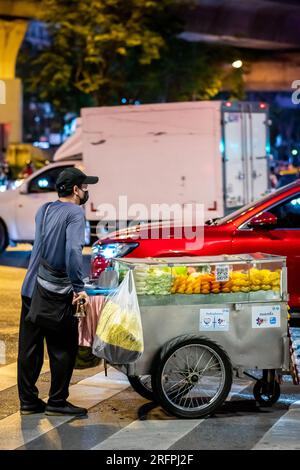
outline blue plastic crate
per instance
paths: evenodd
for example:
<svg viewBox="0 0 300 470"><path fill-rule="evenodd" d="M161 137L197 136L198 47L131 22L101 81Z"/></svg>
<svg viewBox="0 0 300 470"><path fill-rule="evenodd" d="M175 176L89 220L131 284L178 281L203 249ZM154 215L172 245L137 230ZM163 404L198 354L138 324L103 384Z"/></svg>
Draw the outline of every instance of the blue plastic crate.
<svg viewBox="0 0 300 470"><path fill-rule="evenodd" d="M112 289L96 288L98 287L92 288L86 287L85 289L86 293L90 296L100 295L104 295L106 296L116 291L116 289Z"/></svg>

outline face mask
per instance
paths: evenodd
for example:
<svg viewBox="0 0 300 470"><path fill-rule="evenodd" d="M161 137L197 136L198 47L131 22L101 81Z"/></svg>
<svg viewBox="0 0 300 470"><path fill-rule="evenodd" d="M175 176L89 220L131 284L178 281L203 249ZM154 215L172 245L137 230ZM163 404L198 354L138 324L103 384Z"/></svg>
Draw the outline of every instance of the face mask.
<svg viewBox="0 0 300 470"><path fill-rule="evenodd" d="M85 191L86 190L82 190L84 194L84 195L81 199L80 197L80 201L79 205L83 205L88 201L89 197L89 192L87 190Z"/></svg>

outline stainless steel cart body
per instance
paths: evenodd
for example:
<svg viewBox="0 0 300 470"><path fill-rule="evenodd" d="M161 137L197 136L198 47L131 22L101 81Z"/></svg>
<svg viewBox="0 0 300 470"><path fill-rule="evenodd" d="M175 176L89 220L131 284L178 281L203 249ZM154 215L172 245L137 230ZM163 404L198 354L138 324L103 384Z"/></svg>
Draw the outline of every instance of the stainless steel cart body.
<svg viewBox="0 0 300 470"><path fill-rule="evenodd" d="M270 313L273 307L279 305L274 303L236 304L227 304L224 309L224 304L217 304L212 308L211 304L195 305L187 305L143 306L142 300L140 303L145 349L142 357L136 363L126 366L126 374L131 375L140 375L151 374L153 361L158 350L167 342L181 335L194 334L211 339L224 348L228 355L234 368L241 369L255 368L260 369L282 369L287 370L289 366L289 356L287 330L287 308L284 302L279 304L280 327L269 329L252 328L253 315L256 316L261 307L265 310L266 306ZM215 312L228 310L229 318L229 331L206 331L200 328L200 316L204 310L214 310ZM255 308L255 315L252 313Z"/></svg>
<svg viewBox="0 0 300 470"><path fill-rule="evenodd" d="M174 280L174 267L187 266L191 269L195 268L203 272L213 273L216 277L221 274L227 283L230 276L245 284L244 292L239 291L225 293L221 292L205 294L179 294L174 292L167 295L138 295L144 336L144 354L135 364L114 365L129 376L152 376L156 374L157 358L166 345L178 338L206 339L219 346L229 358L232 368L241 370L252 369L289 371L288 305L286 259L282 257L258 253L254 254L210 257L191 257L156 259L129 259L116 260L118 269L135 269L142 266L153 269L165 267L170 269L171 285ZM264 290L251 283L255 281L255 275L269 281L276 275L271 273L278 273L274 283L276 291L263 284ZM188 417L201 416L201 414L190 413L181 406L179 415ZM163 368L161 372L161 382L166 373ZM247 283L247 272L251 280ZM240 280L239 276L243 276L246 281ZM214 285L218 286L218 281L213 281ZM168 409L178 415L176 410ZM252 292L251 287L258 290Z"/></svg>

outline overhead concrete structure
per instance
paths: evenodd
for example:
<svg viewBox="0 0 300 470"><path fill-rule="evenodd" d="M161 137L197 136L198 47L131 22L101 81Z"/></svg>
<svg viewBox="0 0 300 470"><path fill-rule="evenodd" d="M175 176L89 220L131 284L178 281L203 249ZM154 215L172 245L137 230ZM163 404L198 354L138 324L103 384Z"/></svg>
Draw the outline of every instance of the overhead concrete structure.
<svg viewBox="0 0 300 470"><path fill-rule="evenodd" d="M10 142L22 142L22 91L21 80L16 77L15 73L17 56L27 29L27 21L23 20L19 20L9 21L0 19L0 79L5 90L5 104L0 104L0 121L2 141L1 144L2 149L5 150Z"/></svg>
<svg viewBox="0 0 300 470"><path fill-rule="evenodd" d="M299 25L300 21L300 2L291 3L290 1L262 0L196 0L196 4L192 11L186 13L186 27L182 37L188 40L209 42L256 49L275 50L300 49Z"/></svg>
<svg viewBox="0 0 300 470"><path fill-rule="evenodd" d="M23 41L27 28L28 23L24 20L7 21L0 19L0 79L11 79L15 78L15 71L17 55L20 47Z"/></svg>
<svg viewBox="0 0 300 470"><path fill-rule="evenodd" d="M40 7L40 2L38 1L30 0L26 1L22 0L0 0L0 16L5 17L19 18L24 19L24 18L28 19L35 18Z"/></svg>
<svg viewBox="0 0 300 470"><path fill-rule="evenodd" d="M36 16L39 6L39 2L29 1L0 0L0 71L1 91L2 89L0 104L0 153L6 149L10 142L22 142L22 105L23 97L21 80L16 77L16 66L17 56L27 30L28 20Z"/></svg>
<svg viewBox="0 0 300 470"><path fill-rule="evenodd" d="M256 60L252 62L249 72L244 74L245 87L247 91L281 91L292 92L292 83L296 80L300 80L300 53L292 53L280 54L268 60Z"/></svg>
<svg viewBox="0 0 300 470"><path fill-rule="evenodd" d="M247 91L291 91L291 85L293 81L300 78L300 36L299 32L300 18L300 1L285 0L253 0L249 1L233 0L197 0L193 11L186 14L186 31L180 37L190 41L197 41L215 44L225 45L261 51L270 51L270 57L263 59L252 60L249 72L244 75L245 86ZM238 59L243 59L242 55Z"/></svg>

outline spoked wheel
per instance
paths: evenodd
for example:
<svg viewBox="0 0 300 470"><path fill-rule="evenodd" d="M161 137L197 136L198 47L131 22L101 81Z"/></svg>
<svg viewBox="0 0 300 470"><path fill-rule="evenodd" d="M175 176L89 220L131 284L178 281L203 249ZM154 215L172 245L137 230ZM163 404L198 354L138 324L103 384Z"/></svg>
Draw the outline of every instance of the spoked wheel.
<svg viewBox="0 0 300 470"><path fill-rule="evenodd" d="M151 379L151 375L144 375L142 376L128 376L128 379L130 384L135 391L144 398L145 398L151 401L155 401L154 394L152 388Z"/></svg>
<svg viewBox="0 0 300 470"><path fill-rule="evenodd" d="M253 394L256 401L262 406L266 407L270 407L277 402L280 396L280 386L277 381L270 382L266 382L263 380L258 380L255 384L253 388Z"/></svg>
<svg viewBox="0 0 300 470"><path fill-rule="evenodd" d="M152 384L153 391L157 400L165 410L176 416L186 418L198 418L210 414L222 404L228 395L232 384L232 369L230 361L224 350L218 345L210 340L196 336L181 336L166 344L157 358L153 367Z"/></svg>

